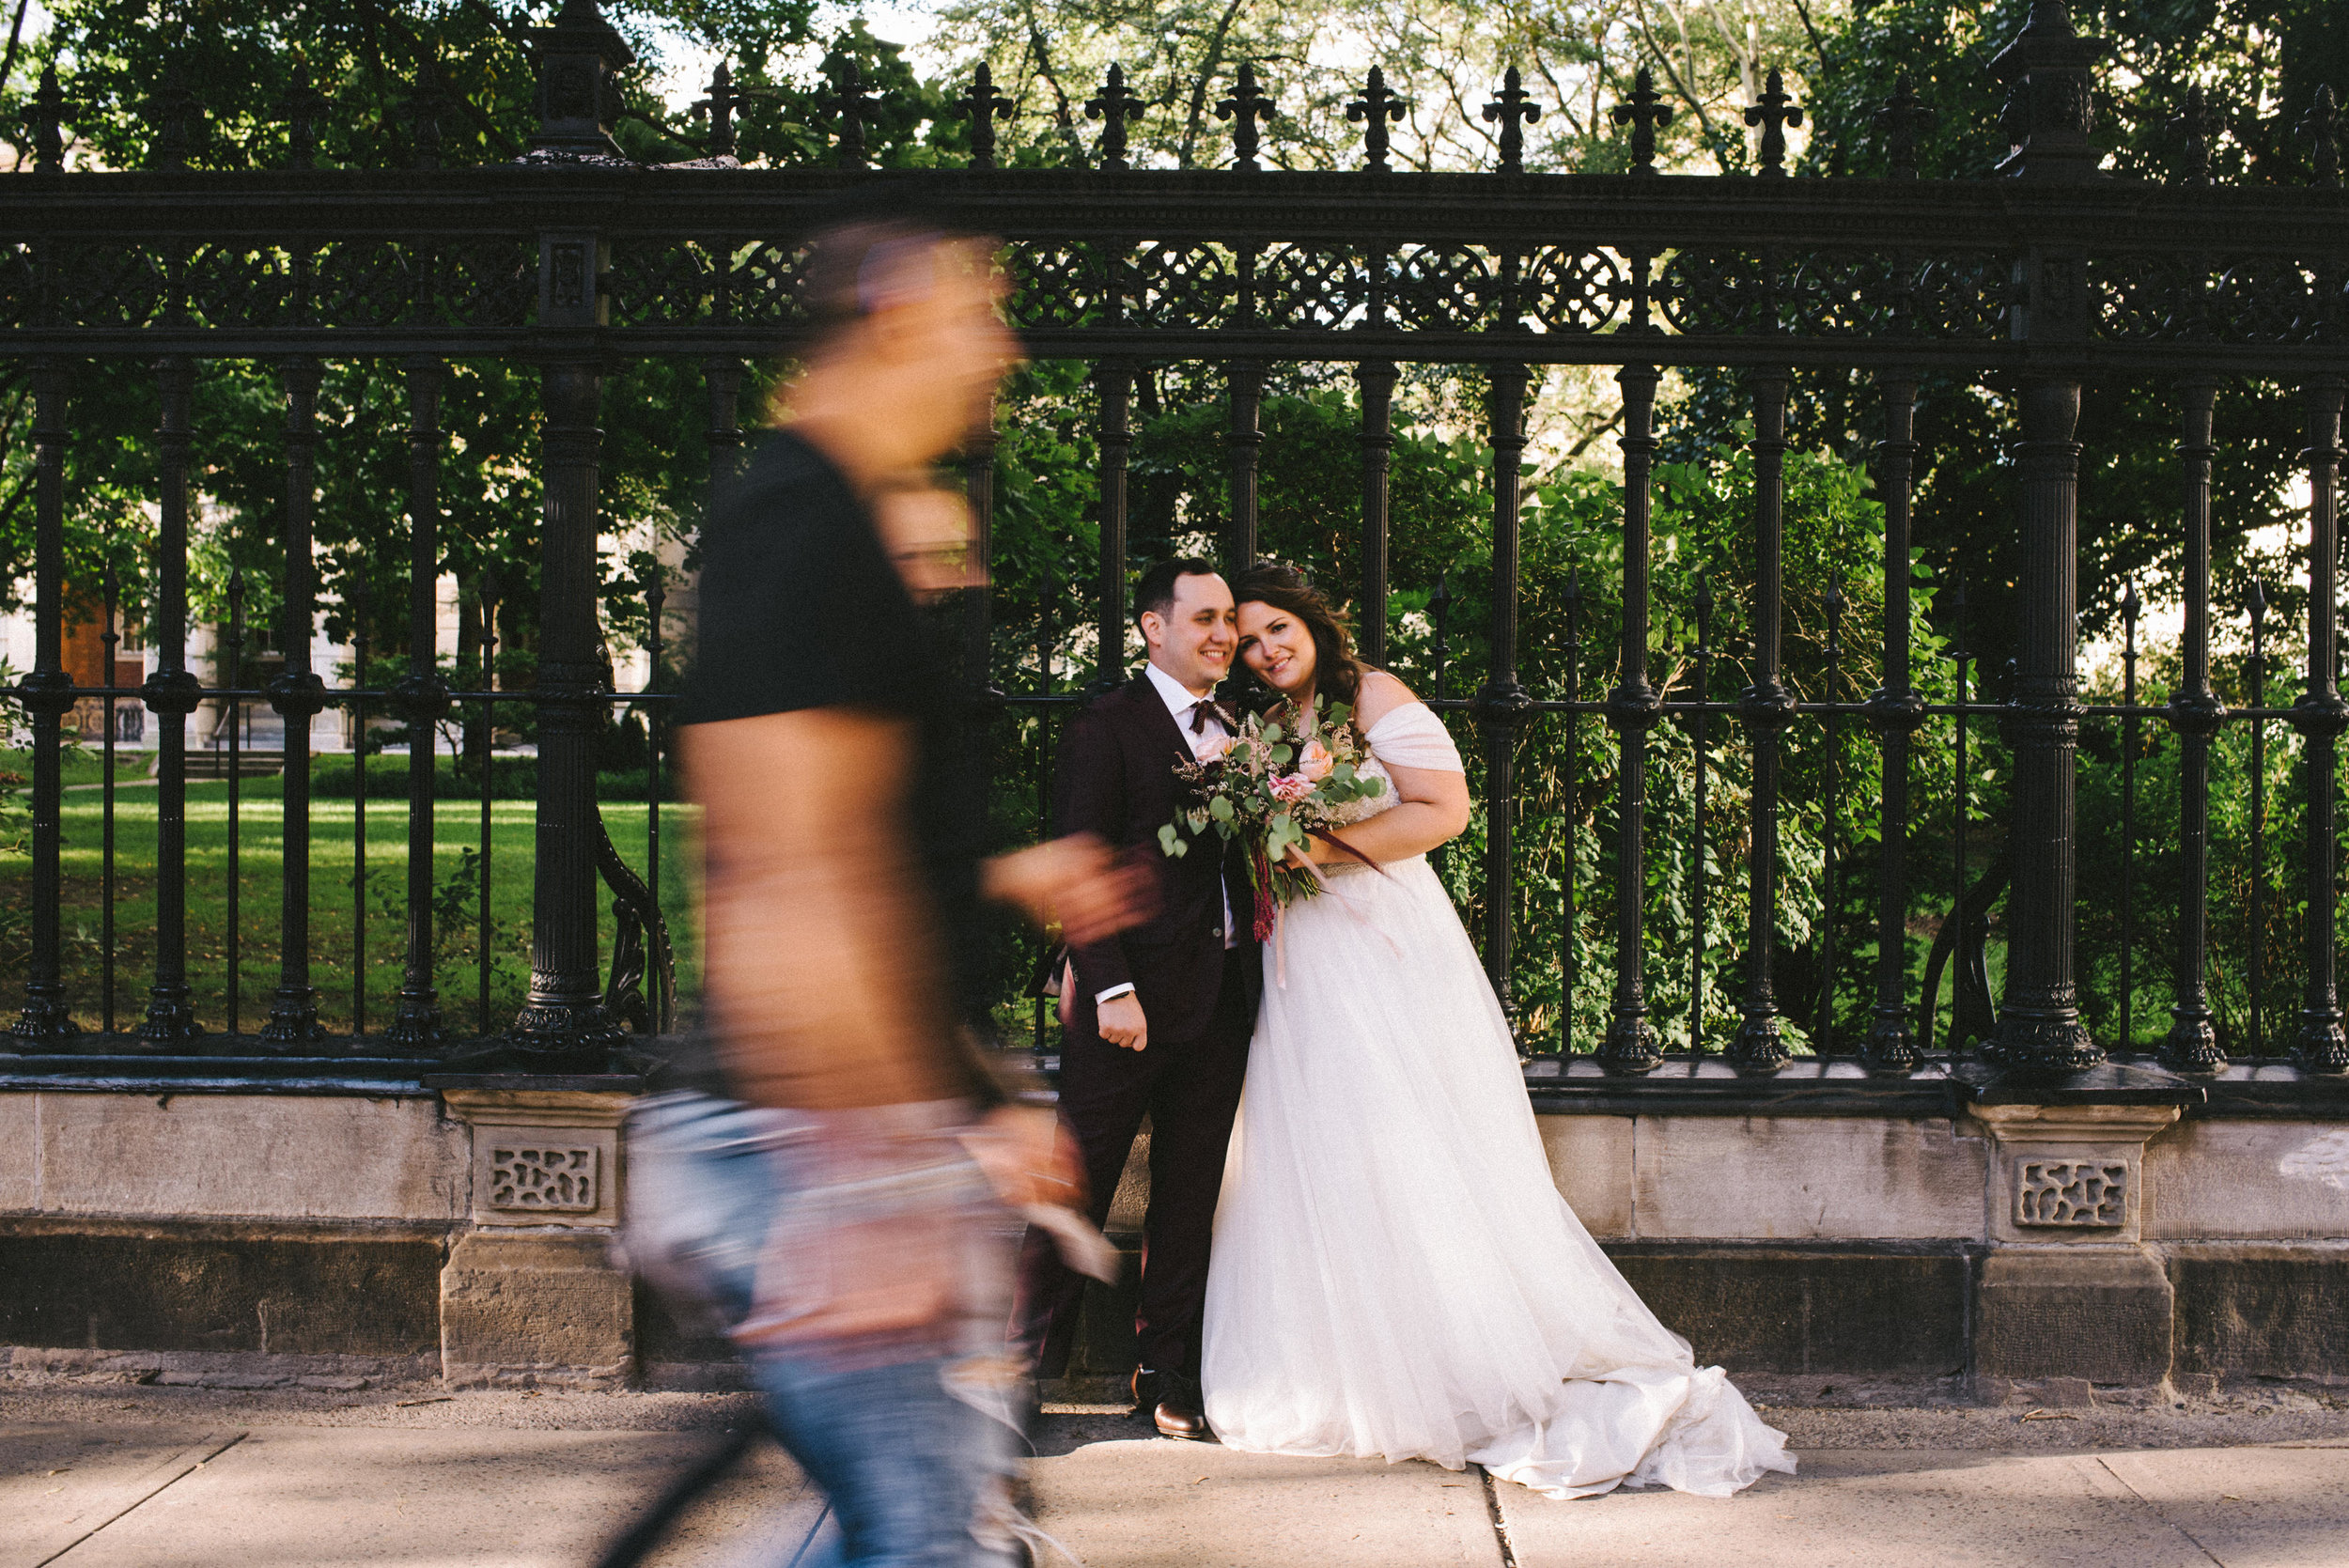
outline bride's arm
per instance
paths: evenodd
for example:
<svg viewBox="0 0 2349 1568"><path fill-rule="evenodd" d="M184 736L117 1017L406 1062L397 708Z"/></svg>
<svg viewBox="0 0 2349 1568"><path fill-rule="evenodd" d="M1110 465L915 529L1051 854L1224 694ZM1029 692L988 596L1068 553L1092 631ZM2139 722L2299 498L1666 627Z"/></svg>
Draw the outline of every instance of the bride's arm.
<svg viewBox="0 0 2349 1568"><path fill-rule="evenodd" d="M1468 825L1470 804L1466 774L1449 769L1397 767L1386 764L1399 803L1363 822L1337 831L1335 835L1357 853L1377 863L1401 860L1427 852L1457 836ZM1365 674L1359 700L1358 722L1365 733L1397 706L1416 700L1408 688L1393 676L1376 671ZM1315 840L1311 858L1324 864L1360 863L1343 850Z"/></svg>
<svg viewBox="0 0 2349 1568"><path fill-rule="evenodd" d="M1388 770L1400 803L1364 822L1335 831L1335 835L1362 856L1377 863L1401 860L1428 851L1456 837L1468 824L1470 803L1465 774L1450 770L1390 767ZM1343 850L1315 840L1312 859L1325 865L1359 863Z"/></svg>

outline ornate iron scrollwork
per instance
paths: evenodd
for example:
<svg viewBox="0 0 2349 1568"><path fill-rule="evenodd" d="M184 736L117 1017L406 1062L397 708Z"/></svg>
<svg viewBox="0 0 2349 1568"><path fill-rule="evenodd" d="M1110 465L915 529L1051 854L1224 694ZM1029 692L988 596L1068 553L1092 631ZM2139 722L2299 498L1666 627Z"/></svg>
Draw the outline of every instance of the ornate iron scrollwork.
<svg viewBox="0 0 2349 1568"><path fill-rule="evenodd" d="M1229 324L1237 293L1237 282L1227 256L1215 247L1198 244L1155 243L1141 246L1128 256L1129 318L1134 325L1172 328L1218 327Z"/></svg>
<svg viewBox="0 0 2349 1568"><path fill-rule="evenodd" d="M1397 257L1389 292L1395 318L1402 325L1427 331L1468 332L1489 326L1497 320L1501 291L1500 282L1489 256L1462 247L1425 245L1408 248Z"/></svg>
<svg viewBox="0 0 2349 1568"><path fill-rule="evenodd" d="M1563 334L1595 334L1622 318L1628 297L1625 279L1614 256L1608 252L1562 245L1536 251L1529 259L1519 284L1522 312L1548 332Z"/></svg>
<svg viewBox="0 0 2349 1568"><path fill-rule="evenodd" d="M1092 324L1101 319L1106 294L1101 256L1096 247L1080 242L1037 241L1012 244L1008 260L1015 285L1010 303L1015 324L1024 328L1073 327Z"/></svg>

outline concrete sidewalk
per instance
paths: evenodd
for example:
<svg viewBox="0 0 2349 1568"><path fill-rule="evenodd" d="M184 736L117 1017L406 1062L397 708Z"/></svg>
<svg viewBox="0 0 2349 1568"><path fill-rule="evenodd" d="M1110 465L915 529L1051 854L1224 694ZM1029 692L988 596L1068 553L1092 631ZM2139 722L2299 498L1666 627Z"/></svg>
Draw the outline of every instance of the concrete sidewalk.
<svg viewBox="0 0 2349 1568"><path fill-rule="evenodd" d="M1424 1464L1267 1459L1157 1439L1123 1414L1079 1407L1050 1416L1034 1473L1039 1522L1091 1568L1770 1568L1844 1564L2093 1565L2097 1568L2332 1568L2349 1561L2349 1418L2331 1410L2172 1419L2170 1412L2098 1412L2092 1421L2013 1410L1771 1411L1805 1446L1797 1478L1771 1477L1733 1500L1636 1492L1566 1504ZM334 1400L126 1388L0 1397L0 1568L579 1568L726 1424L750 1418L746 1401L729 1396L459 1394L403 1389ZM817 1522L821 1504L781 1453L765 1445L685 1519L655 1560L663 1568L785 1568ZM2213 1425L2267 1439L2213 1447Z"/></svg>

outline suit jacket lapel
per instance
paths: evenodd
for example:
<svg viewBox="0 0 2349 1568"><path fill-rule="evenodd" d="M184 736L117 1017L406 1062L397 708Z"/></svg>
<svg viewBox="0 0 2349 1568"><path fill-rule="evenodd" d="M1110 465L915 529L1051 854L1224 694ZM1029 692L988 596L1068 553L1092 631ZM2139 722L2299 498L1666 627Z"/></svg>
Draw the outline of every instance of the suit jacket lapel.
<svg viewBox="0 0 2349 1568"><path fill-rule="evenodd" d="M1189 738L1145 672L1131 683L1136 699L1144 708L1145 721L1165 745L1173 749L1177 762L1190 762L1194 756Z"/></svg>

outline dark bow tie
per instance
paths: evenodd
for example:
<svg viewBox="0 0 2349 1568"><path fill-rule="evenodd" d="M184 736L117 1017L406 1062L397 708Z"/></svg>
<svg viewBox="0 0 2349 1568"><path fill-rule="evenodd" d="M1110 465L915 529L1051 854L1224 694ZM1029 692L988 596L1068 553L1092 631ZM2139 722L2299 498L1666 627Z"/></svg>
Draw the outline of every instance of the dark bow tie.
<svg viewBox="0 0 2349 1568"><path fill-rule="evenodd" d="M1237 729L1229 714L1211 699L1196 699L1190 710L1190 732L1195 735L1204 734L1207 721L1211 717L1221 720L1227 728Z"/></svg>

